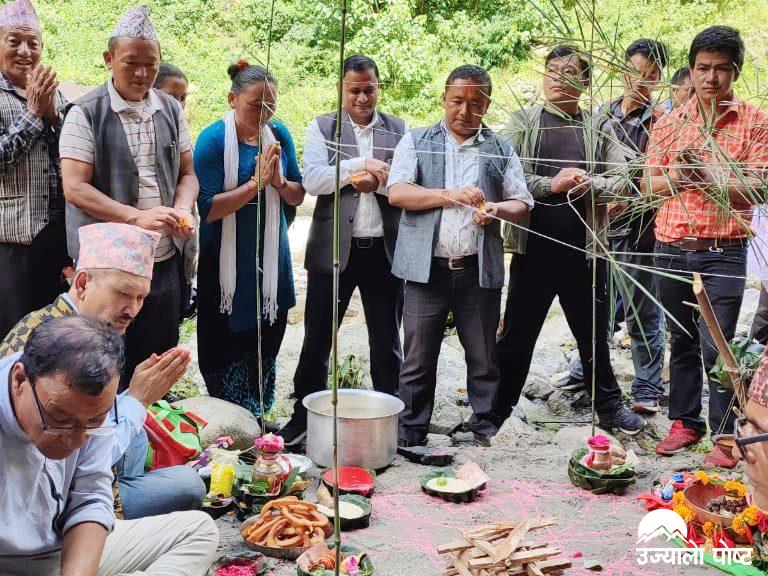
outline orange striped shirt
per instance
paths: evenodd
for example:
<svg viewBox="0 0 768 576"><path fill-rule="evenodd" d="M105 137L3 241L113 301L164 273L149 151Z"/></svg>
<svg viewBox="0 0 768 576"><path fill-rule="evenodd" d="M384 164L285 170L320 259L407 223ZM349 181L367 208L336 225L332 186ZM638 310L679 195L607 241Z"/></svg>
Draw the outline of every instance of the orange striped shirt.
<svg viewBox="0 0 768 576"><path fill-rule="evenodd" d="M734 96L728 107L713 127L699 112L697 98L693 98L684 106L664 116L654 125L647 150L647 166L672 169L678 161L678 155L685 150L694 150L718 180L738 180L745 177L757 177L764 181L763 172L768 166L768 114ZM685 237L731 239L748 237L753 207L744 203L720 200L715 193L703 191L695 186L678 186L678 193L662 202L655 220L655 235L660 242L672 242Z"/></svg>

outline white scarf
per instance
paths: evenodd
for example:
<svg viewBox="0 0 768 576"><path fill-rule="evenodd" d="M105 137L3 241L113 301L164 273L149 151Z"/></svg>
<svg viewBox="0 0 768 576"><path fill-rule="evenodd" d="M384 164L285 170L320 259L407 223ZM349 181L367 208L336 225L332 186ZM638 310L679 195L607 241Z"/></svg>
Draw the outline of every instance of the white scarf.
<svg viewBox="0 0 768 576"><path fill-rule="evenodd" d="M279 194L269 182L265 187L265 196L262 200L266 201L264 236L262 296L265 314L271 325L275 322L277 310L278 258L280 215L280 203ZM220 279L221 295L220 312L231 315L237 275L236 250L236 214L232 213L223 219L220 258ZM225 125L224 160L224 190L229 191L237 188L239 161L239 147L234 112L230 111L224 119ZM266 125L261 128L261 150L266 150L270 144L276 142L270 126ZM283 169L278 161L278 169Z"/></svg>

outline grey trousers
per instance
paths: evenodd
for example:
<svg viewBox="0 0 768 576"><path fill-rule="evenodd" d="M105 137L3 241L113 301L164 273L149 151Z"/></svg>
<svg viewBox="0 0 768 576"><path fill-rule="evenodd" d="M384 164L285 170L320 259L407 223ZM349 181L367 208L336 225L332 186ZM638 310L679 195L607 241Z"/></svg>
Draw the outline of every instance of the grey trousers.
<svg viewBox="0 0 768 576"><path fill-rule="evenodd" d="M99 567L98 576L203 576L215 559L219 541L218 528L210 516L201 511L188 511L127 521L118 520L112 533L107 537ZM57 576L60 572L60 552L44 557L11 561L0 558L0 575L5 576Z"/></svg>
<svg viewBox="0 0 768 576"><path fill-rule="evenodd" d="M501 289L486 289L479 287L479 275L476 263L462 270L449 270L438 265L433 261L429 282L425 284L410 282L406 283L403 317L405 358L400 376L399 397L406 404L399 421L399 440L412 443L423 441L427 437L434 404L437 364L448 314L452 311L459 338L464 349L467 366L467 389L473 412L470 422L470 430L489 437L497 432L499 423L493 409L500 381L496 358L495 338L499 321Z"/></svg>

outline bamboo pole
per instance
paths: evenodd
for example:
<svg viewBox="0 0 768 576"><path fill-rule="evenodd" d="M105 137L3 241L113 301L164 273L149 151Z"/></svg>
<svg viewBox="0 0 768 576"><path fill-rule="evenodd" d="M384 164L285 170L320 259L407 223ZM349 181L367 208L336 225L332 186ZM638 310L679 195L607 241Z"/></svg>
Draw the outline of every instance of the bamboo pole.
<svg viewBox="0 0 768 576"><path fill-rule="evenodd" d="M338 447L338 357L339 297L340 253L339 247L340 233L340 177L342 118L343 111L342 102L344 76L345 42L345 36L347 9L347 0L341 0L341 16L339 62L337 93L337 113L335 131L335 144L336 148L335 165L335 172L333 234L333 268L332 307L333 312L332 329L332 396L333 418L333 459L334 481L334 510L335 576L340 575L341 554L340 550L341 544L339 500Z"/></svg>
<svg viewBox="0 0 768 576"><path fill-rule="evenodd" d="M720 326L700 274L694 271L693 291L699 305L699 311L712 337L713 342L722 358L733 387L735 395L741 407L746 406L747 394L739 367Z"/></svg>

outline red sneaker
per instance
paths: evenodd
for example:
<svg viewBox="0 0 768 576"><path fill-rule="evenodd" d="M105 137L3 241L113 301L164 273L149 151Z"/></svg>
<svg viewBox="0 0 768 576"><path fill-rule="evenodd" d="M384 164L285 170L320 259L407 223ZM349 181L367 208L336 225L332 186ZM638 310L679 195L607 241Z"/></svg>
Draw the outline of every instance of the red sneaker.
<svg viewBox="0 0 768 576"><path fill-rule="evenodd" d="M699 432L685 427L681 420L675 420L667 437L656 446L656 453L660 455L669 456L679 453L689 446L698 443L702 436Z"/></svg>
<svg viewBox="0 0 768 576"><path fill-rule="evenodd" d="M708 468L714 468L716 467L728 469L732 469L737 466L738 462L733 456L729 449L719 444L715 444L712 451L706 456L703 462L703 467Z"/></svg>

